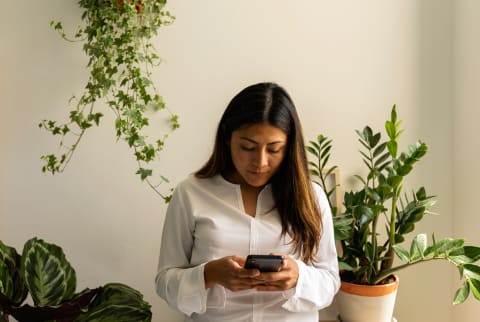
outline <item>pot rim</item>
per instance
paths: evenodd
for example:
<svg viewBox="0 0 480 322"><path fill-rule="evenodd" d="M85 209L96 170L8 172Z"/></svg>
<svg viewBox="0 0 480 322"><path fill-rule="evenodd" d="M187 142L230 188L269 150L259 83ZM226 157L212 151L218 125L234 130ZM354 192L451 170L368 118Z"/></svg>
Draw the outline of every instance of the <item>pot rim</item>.
<svg viewBox="0 0 480 322"><path fill-rule="evenodd" d="M369 285L357 284L341 281L341 285L340 290L346 293L350 294L363 296L374 297L382 296L390 294L394 292L398 289L399 281L399 277L393 273L393 277L396 279L392 282L387 284L377 285Z"/></svg>

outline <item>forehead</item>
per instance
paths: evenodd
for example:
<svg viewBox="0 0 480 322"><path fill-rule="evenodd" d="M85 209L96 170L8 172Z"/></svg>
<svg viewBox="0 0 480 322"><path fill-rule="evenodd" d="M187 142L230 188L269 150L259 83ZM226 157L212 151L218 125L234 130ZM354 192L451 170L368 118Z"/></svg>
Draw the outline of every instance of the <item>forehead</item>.
<svg viewBox="0 0 480 322"><path fill-rule="evenodd" d="M253 124L245 126L233 131L232 135L232 139L244 140L253 141L257 143L279 143L286 142L287 138L286 133L279 128L274 126L267 123L261 123L257 124Z"/></svg>

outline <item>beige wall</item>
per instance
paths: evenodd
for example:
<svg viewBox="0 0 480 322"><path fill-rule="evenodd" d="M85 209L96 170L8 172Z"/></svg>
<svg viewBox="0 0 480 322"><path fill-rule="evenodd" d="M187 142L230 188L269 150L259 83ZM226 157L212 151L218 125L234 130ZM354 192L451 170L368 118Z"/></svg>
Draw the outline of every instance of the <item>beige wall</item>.
<svg viewBox="0 0 480 322"><path fill-rule="evenodd" d="M480 245L479 224L479 214L476 204L480 179L480 174L477 169L480 157L479 127L480 111L480 93L479 89L480 79L480 44L479 40L480 28L480 2L473 0L453 1L454 36L453 55L453 75L454 85L452 110L453 120L453 146L452 153L453 165L454 209L452 213L454 217L453 224L454 233L458 236L462 236L472 244ZM480 310L478 302L471 297L464 305L455 308L453 312L454 321L472 321L479 316Z"/></svg>
<svg viewBox="0 0 480 322"><path fill-rule="evenodd" d="M470 191L474 191L474 152L469 151L474 131L472 113L478 113L471 102L477 98L474 86L478 64L470 49L477 36L470 25L456 22L469 16L468 21L476 21L470 6L455 5L453 21L451 1L418 0L390 1L379 0L307 1L252 0L242 1L170 1L168 8L178 18L174 24L162 30L156 41L158 52L166 61L156 69L155 82L171 108L180 115L181 128L170 136L163 160L158 163L174 184L201 165L209 154L216 124L229 98L247 84L267 80L277 81L288 89L297 104L307 138L312 139L321 132L335 139L333 161L340 165L345 186L350 176L362 168L354 131L368 124L381 130L392 105L396 103L406 131L403 138L405 146L420 138L428 142L431 150L406 187L410 189L422 184L440 199L435 210L442 215L425 219L417 230L445 237L453 232L478 238L467 216L474 216L471 194L463 194L463 180L469 181ZM107 116L102 127L91 130L65 173L54 177L41 173L39 155L56 149L56 141L35 126L43 118L66 118L64 106L71 95L80 91L85 77L85 60L80 45L63 42L48 26L51 19L61 19L66 26L77 26L81 12L75 1L55 0L34 1L19 0L5 3L0 11L0 107L0 239L20 249L27 238L37 236L62 245L77 272L79 288L92 287L111 281L121 281L139 289L153 306L154 321L181 321L180 317L155 295L153 285L165 208L163 202L134 176L135 165L124 143L115 143L111 114ZM417 267L400 273L401 284L396 312L399 321L420 322L474 321L472 304L453 310L450 305L455 287L451 281L457 276L447 264ZM469 87L453 86L453 80L468 81ZM473 0L467 4L479 9ZM461 49L452 51L452 43Z"/></svg>

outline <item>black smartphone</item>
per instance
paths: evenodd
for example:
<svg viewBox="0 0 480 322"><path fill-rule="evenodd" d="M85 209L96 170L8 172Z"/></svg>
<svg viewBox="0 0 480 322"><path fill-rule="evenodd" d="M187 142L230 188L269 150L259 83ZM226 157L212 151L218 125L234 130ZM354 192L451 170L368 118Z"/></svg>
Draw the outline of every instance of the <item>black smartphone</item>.
<svg viewBox="0 0 480 322"><path fill-rule="evenodd" d="M245 267L246 269L250 269L254 268L258 269L262 272L278 272L280 269L282 261L284 257L280 255L248 255L246 260Z"/></svg>

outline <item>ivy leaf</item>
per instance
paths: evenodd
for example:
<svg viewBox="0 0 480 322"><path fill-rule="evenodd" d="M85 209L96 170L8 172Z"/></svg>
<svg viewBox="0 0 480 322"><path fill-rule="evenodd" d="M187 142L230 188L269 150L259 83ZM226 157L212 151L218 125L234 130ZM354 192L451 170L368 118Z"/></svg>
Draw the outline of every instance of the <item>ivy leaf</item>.
<svg viewBox="0 0 480 322"><path fill-rule="evenodd" d="M142 181L146 179L148 177L152 175L153 171L151 169L139 168L136 173L140 175Z"/></svg>
<svg viewBox="0 0 480 322"><path fill-rule="evenodd" d="M88 115L88 119L89 121L93 120L97 127L99 125L100 119L103 115L102 113L94 113L96 114L92 114Z"/></svg>

